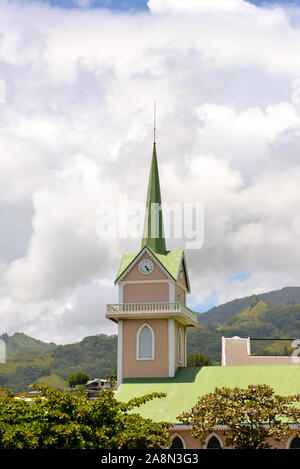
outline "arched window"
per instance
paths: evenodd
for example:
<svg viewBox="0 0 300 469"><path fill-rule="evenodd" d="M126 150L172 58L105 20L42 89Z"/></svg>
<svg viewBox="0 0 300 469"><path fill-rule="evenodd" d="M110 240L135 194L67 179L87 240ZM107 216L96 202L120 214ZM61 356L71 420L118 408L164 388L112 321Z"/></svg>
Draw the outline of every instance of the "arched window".
<svg viewBox="0 0 300 469"><path fill-rule="evenodd" d="M300 449L300 438L298 437L296 437L292 439L289 446L289 449Z"/></svg>
<svg viewBox="0 0 300 469"><path fill-rule="evenodd" d="M220 441L218 437L214 435L211 435L207 441L206 448L207 449L222 449L222 446Z"/></svg>
<svg viewBox="0 0 300 469"><path fill-rule="evenodd" d="M154 333L152 328L148 324L144 324L139 330L137 334L137 360L153 360L154 358Z"/></svg>
<svg viewBox="0 0 300 469"><path fill-rule="evenodd" d="M182 363L182 331L180 327L179 326L177 336L178 354L178 362L181 363Z"/></svg>
<svg viewBox="0 0 300 469"><path fill-rule="evenodd" d="M171 439L172 443L170 447L172 449L185 449L185 443L184 439L180 436L178 435L174 435Z"/></svg>

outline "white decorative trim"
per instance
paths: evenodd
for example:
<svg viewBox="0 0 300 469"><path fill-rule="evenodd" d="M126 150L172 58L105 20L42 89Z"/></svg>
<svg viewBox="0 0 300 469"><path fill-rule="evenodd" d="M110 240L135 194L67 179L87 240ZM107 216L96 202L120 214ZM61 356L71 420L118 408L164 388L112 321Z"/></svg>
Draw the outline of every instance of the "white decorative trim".
<svg viewBox="0 0 300 469"><path fill-rule="evenodd" d="M169 282L169 302L171 303L175 303L175 286L174 282Z"/></svg>
<svg viewBox="0 0 300 469"><path fill-rule="evenodd" d="M168 341L169 361L169 377L174 377L175 373L175 326L174 319L172 319L174 318L168 319Z"/></svg>
<svg viewBox="0 0 300 469"><path fill-rule="evenodd" d="M184 439L180 434L176 433L174 433L170 438L172 442L177 436L180 439L183 445L183 449L186 449L186 443Z"/></svg>
<svg viewBox="0 0 300 469"><path fill-rule="evenodd" d="M122 304L123 302L123 295L124 289L123 284L120 284L119 287L119 304Z"/></svg>
<svg viewBox="0 0 300 469"><path fill-rule="evenodd" d="M178 430L190 430L192 429L192 425L176 424L174 425L169 427L169 430L173 430L171 431ZM221 431L228 430L228 426L226 425L216 425L213 427L215 431ZM290 424L292 423L288 424L288 425L291 430L297 430L300 424ZM267 428L271 425L267 424L265 425L263 425Z"/></svg>
<svg viewBox="0 0 300 469"><path fill-rule="evenodd" d="M215 437L216 438L217 438L220 444L222 449L224 448L223 442L219 436L215 433L210 433L212 434L209 434L205 441L205 444L204 449L207 449L207 446L211 438ZM214 428L216 428L215 426Z"/></svg>
<svg viewBox="0 0 300 469"><path fill-rule="evenodd" d="M225 341L226 341L225 337L222 337L222 366L226 366L226 345Z"/></svg>
<svg viewBox="0 0 300 469"><path fill-rule="evenodd" d="M123 320L119 320L118 323L118 335L117 356L117 387L121 386L122 380L122 376L123 356Z"/></svg>
<svg viewBox="0 0 300 469"><path fill-rule="evenodd" d="M169 273L152 253L148 248L146 245L142 250L126 269L125 269L123 273L118 279L116 282L116 284L120 283L127 274L128 274L144 255L146 252L149 256L160 269L168 278L170 280L174 281L174 280Z"/></svg>
<svg viewBox="0 0 300 469"><path fill-rule="evenodd" d="M119 284L124 286L130 284L144 284L146 283L145 280L128 280L120 282L121 283ZM166 279L148 280L147 278L147 284L152 283L170 283L170 280Z"/></svg>
<svg viewBox="0 0 300 469"><path fill-rule="evenodd" d="M155 336L154 332L152 328L148 323L144 323L139 329L136 336L136 360L141 361L141 360L145 361L154 360L155 358ZM139 355L139 339L140 333L144 327L148 327L151 332L152 336L152 354L151 358L141 358Z"/></svg>
<svg viewBox="0 0 300 469"><path fill-rule="evenodd" d="M248 337L247 340L247 351L249 357L251 354L251 348L250 337Z"/></svg>
<svg viewBox="0 0 300 469"><path fill-rule="evenodd" d="M183 360L183 339L182 330L180 326L178 326L177 335L177 362L180 364L182 364ZM181 355L181 360L179 360L179 356ZM181 346L181 351L180 348L180 344ZM180 336L180 341L179 339ZM180 350L180 354L179 352Z"/></svg>
<svg viewBox="0 0 300 469"><path fill-rule="evenodd" d="M177 280L176 285L184 291L186 292L184 293L188 293L188 291L187 287L178 281Z"/></svg>
<svg viewBox="0 0 300 469"><path fill-rule="evenodd" d="M168 428L172 431L181 430L183 431L190 430L192 429L192 425L186 425L180 424L177 424Z"/></svg>

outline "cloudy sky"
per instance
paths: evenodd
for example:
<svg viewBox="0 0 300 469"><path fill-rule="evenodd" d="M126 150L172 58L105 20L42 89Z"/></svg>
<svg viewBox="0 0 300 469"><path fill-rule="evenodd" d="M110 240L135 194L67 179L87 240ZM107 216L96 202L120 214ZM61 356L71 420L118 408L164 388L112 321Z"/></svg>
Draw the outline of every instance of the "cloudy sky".
<svg viewBox="0 0 300 469"><path fill-rule="evenodd" d="M158 103L158 153L163 201L168 202L202 202L205 206L205 241L202 249L187 252L192 291L189 304L198 312L231 299L287 286L299 285L300 265L299 245L300 229L300 1L282 3L235 0L149 0L86 0L44 1L0 0L0 244L0 333L20 331L43 340L68 343L96 333L115 333L114 326L105 319L105 303L117 303L117 291L113 284L122 251L139 249L138 239L101 239L97 234L100 203L116 203L126 195L130 201L144 203L152 149L152 112L154 98Z"/></svg>

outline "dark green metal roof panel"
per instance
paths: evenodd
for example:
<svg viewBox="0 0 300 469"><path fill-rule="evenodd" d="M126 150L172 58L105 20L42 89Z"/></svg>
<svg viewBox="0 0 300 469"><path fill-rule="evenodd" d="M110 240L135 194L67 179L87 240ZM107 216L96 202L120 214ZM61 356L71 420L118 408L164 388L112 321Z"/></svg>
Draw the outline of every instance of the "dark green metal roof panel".
<svg viewBox="0 0 300 469"><path fill-rule="evenodd" d="M161 207L161 195L156 150L156 146L154 142L153 149L152 160L148 186L145 217L143 235L141 247L147 246L157 253L164 254L166 253L166 248L163 225L163 219Z"/></svg>

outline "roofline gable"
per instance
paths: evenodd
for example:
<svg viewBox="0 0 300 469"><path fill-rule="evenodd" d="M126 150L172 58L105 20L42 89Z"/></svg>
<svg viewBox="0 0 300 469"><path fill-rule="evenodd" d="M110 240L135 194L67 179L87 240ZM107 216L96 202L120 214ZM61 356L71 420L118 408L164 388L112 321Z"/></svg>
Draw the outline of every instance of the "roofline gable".
<svg viewBox="0 0 300 469"><path fill-rule="evenodd" d="M158 264L161 269L167 276L171 280L177 283L177 281L170 273L166 268L159 260L155 255L155 254L146 244L141 250L128 265L115 281L115 285L116 284L120 283L127 274L137 263L146 252L157 264Z"/></svg>

